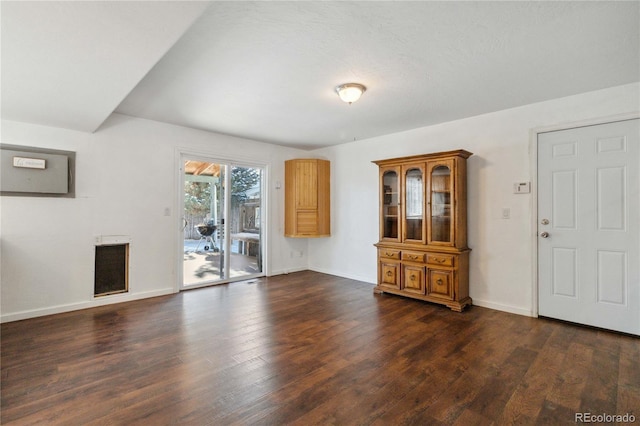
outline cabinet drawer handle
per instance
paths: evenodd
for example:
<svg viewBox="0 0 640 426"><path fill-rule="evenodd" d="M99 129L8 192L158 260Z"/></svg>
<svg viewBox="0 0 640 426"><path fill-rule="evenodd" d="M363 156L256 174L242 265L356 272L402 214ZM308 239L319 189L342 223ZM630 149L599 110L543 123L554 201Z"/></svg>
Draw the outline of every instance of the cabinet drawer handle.
<svg viewBox="0 0 640 426"><path fill-rule="evenodd" d="M420 256L412 255L408 255L409 258L413 260L417 260L419 257Z"/></svg>
<svg viewBox="0 0 640 426"><path fill-rule="evenodd" d="M443 263L447 260L444 258L434 258L435 261L439 263Z"/></svg>
<svg viewBox="0 0 640 426"><path fill-rule="evenodd" d="M438 279L436 282L436 284L440 286L441 285L443 284L443 280L442 279Z"/></svg>
<svg viewBox="0 0 640 426"><path fill-rule="evenodd" d="M411 275L410 278L413 282L416 278L415 275Z"/></svg>
<svg viewBox="0 0 640 426"><path fill-rule="evenodd" d="M390 271L387 271L386 274L389 278L391 276L394 274Z"/></svg>
<svg viewBox="0 0 640 426"><path fill-rule="evenodd" d="M394 255L394 253L386 252L385 251L385 256L390 257Z"/></svg>

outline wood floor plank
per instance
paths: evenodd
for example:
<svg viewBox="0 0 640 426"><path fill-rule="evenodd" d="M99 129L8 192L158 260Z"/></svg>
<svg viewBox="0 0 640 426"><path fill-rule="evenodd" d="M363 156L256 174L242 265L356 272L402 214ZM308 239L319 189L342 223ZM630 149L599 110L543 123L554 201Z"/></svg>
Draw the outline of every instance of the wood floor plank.
<svg viewBox="0 0 640 426"><path fill-rule="evenodd" d="M271 424L410 425L573 424L575 413L581 410L619 414L631 413L640 419L640 338L550 320L525 317L473 306L459 314L441 306L390 295L374 295L370 284L310 271L188 291L178 294L3 324L1 328L0 382L0 422L4 425L260 425Z"/></svg>
<svg viewBox="0 0 640 426"><path fill-rule="evenodd" d="M553 388L547 398L548 401L576 412L580 411L581 402L581 398L588 379L592 374L590 367L594 349L583 344L573 343L569 346L562 368L560 375L558 376Z"/></svg>
<svg viewBox="0 0 640 426"><path fill-rule="evenodd" d="M531 364L523 378L516 384L518 385L505 405L503 412L498 419L498 424L535 424L534 420L538 417L548 395L553 387L555 380L561 373L566 353L558 351L549 345L542 345L539 350L536 358Z"/></svg>
<svg viewBox="0 0 640 426"><path fill-rule="evenodd" d="M492 419L496 419L501 417L505 407L518 385L538 354L531 350L520 347L513 350L508 358L502 365L496 375L489 378L485 381L479 393L473 401L468 405L467 409L484 417Z"/></svg>
<svg viewBox="0 0 640 426"><path fill-rule="evenodd" d="M635 416L636 421L640 421L640 348L637 341L632 338L628 337L620 340L620 347L619 370L617 392L617 414L631 414Z"/></svg>

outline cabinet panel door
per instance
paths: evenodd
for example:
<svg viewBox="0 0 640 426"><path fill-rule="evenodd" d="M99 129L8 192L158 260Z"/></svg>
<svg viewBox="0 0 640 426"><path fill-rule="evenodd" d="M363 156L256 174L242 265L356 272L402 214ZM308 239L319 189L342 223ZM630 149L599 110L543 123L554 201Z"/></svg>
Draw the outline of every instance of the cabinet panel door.
<svg viewBox="0 0 640 426"><path fill-rule="evenodd" d="M379 280L380 286L385 287L389 287L395 289L400 289L400 275L399 271L400 265L398 262L389 262L381 261L379 264Z"/></svg>
<svg viewBox="0 0 640 426"><path fill-rule="evenodd" d="M453 271L428 269L428 278L429 288L428 295L449 300L454 300L453 277Z"/></svg>
<svg viewBox="0 0 640 426"><path fill-rule="evenodd" d="M294 159L285 161L285 237L324 237L330 235L330 164L329 160L313 159Z"/></svg>
<svg viewBox="0 0 640 426"><path fill-rule="evenodd" d="M407 292L412 293L424 295L425 293L425 283L424 274L425 268L421 266L409 265L404 265L402 278L403 282L403 290Z"/></svg>
<svg viewBox="0 0 640 426"><path fill-rule="evenodd" d="M427 162L428 187L427 202L427 244L432 244L450 246L454 246L454 231L456 224L453 214L455 210L454 206L455 200L454 192L455 188L455 172L454 168L455 162L453 159L442 159Z"/></svg>
<svg viewBox="0 0 640 426"><path fill-rule="evenodd" d="M395 166L383 168L380 171L380 241L394 241L399 242L401 234L400 213L401 200L400 193L400 167Z"/></svg>
<svg viewBox="0 0 640 426"><path fill-rule="evenodd" d="M296 208L303 209L316 209L318 206L318 178L317 161L312 160L306 161L302 160L297 162L295 166L296 170L296 180L295 192Z"/></svg>
<svg viewBox="0 0 640 426"><path fill-rule="evenodd" d="M402 172L401 198L402 206L402 233L403 241L424 244L426 240L425 237L425 223L424 219L425 215L425 183L424 162L414 164L402 165Z"/></svg>

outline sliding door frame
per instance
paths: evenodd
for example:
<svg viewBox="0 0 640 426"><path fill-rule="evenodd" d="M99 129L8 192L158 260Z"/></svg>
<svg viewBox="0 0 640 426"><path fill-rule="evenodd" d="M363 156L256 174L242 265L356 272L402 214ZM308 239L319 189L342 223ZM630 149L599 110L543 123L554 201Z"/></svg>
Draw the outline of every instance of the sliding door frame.
<svg viewBox="0 0 640 426"><path fill-rule="evenodd" d="M261 213L260 217L261 241L260 247L262 259L262 270L259 276L270 276L270 257L268 248L270 239L270 207L269 183L270 164L239 156L227 157L211 152L199 151L187 148L176 148L174 162L176 172L174 186L175 195L174 204L175 217L173 223L177 226L174 239L175 255L175 282L174 289L176 293L185 290L223 284L255 278L255 276L245 277L228 278L214 283L208 282L201 285L192 285L186 288L183 286L184 262L184 238L184 161L188 159L220 164L228 166L229 170L226 177L225 208L227 210L230 197L230 191L231 167L258 168L262 170L261 189ZM221 244L227 244L225 250L229 249L230 243L230 236L225 227L225 239ZM228 270L228 261L225 261L225 270ZM230 224L225 222L225 226Z"/></svg>

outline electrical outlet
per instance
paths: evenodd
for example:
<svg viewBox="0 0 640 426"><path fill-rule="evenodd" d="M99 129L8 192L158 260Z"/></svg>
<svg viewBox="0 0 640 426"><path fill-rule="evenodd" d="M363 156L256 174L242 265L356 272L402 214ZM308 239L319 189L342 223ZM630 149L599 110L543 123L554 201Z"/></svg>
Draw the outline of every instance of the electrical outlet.
<svg viewBox="0 0 640 426"><path fill-rule="evenodd" d="M510 208L502 208L502 219L509 219L510 217Z"/></svg>

